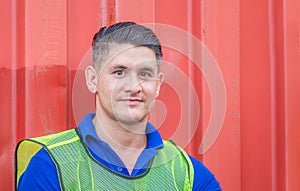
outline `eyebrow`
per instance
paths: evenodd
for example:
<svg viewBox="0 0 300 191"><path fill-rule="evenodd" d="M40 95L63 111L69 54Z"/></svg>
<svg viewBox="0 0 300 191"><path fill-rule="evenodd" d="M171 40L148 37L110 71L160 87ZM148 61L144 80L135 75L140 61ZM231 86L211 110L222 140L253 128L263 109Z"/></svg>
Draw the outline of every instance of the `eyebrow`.
<svg viewBox="0 0 300 191"><path fill-rule="evenodd" d="M122 64L115 64L113 67L113 69L119 69L119 68L123 69L127 69L128 67Z"/></svg>
<svg viewBox="0 0 300 191"><path fill-rule="evenodd" d="M154 72L155 71L154 68L150 67L143 67L139 69L145 71Z"/></svg>

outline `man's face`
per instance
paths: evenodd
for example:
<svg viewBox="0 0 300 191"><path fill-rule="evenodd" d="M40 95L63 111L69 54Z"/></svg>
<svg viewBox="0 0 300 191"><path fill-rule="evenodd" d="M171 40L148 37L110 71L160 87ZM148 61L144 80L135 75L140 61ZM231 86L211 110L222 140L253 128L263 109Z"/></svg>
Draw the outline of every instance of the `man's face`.
<svg viewBox="0 0 300 191"><path fill-rule="evenodd" d="M96 108L99 114L106 116L123 124L132 124L138 122L142 122L146 121L151 108L159 92L163 79L163 75L158 73L158 67L156 63L156 58L154 52L150 49L146 47L134 47L127 45L123 45L116 50L112 50L113 53L111 59L106 62L101 68L98 75L96 99L98 99L98 104Z"/></svg>

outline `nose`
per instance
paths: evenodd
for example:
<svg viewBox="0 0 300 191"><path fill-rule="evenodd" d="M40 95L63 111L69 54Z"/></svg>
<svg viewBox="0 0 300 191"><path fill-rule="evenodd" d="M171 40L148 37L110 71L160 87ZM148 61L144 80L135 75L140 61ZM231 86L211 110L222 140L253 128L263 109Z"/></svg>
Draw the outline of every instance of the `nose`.
<svg viewBox="0 0 300 191"><path fill-rule="evenodd" d="M139 78L135 75L132 75L128 76L128 79L125 84L125 89L126 91L132 93L130 94L135 94L139 93L143 90L142 85L142 81L138 79Z"/></svg>

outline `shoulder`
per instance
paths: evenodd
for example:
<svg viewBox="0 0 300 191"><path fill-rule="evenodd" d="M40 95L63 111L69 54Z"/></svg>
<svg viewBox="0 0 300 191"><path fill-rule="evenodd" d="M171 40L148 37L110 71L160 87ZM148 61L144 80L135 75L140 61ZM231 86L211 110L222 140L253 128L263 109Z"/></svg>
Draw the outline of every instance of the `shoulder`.
<svg viewBox="0 0 300 191"><path fill-rule="evenodd" d="M57 190L50 188L53 186L52 182L54 182L54 185L58 185L53 180L58 180L57 170L54 162L51 157L49 152L52 148L69 143L73 141L80 140L75 130L74 129L39 137L35 138L26 139L19 142L16 148L15 158L16 180L16 185L19 185L18 190L32 190L28 188L42 187L46 186L44 190ZM51 187L47 187L48 184Z"/></svg>
<svg viewBox="0 0 300 191"><path fill-rule="evenodd" d="M222 190L218 182L212 172L200 161L189 155L189 157L193 165L194 169L194 181L193 190L198 190L213 191L217 191Z"/></svg>
<svg viewBox="0 0 300 191"><path fill-rule="evenodd" d="M193 182L193 190L202 191L200 190L207 191L218 191L222 190L220 187L219 183L216 179L213 173L200 161L189 155L180 147L173 142L171 141L164 141L164 146L176 148L181 152L186 159L189 164L189 165L193 167L193 172L192 174L194 175Z"/></svg>
<svg viewBox="0 0 300 191"><path fill-rule="evenodd" d="M42 148L32 157L25 171L24 172L21 176L18 183L18 189L19 191L26 190L52 190L56 191L60 190L59 181L58 182L58 177L55 165L51 159L47 152L44 148Z"/></svg>
<svg viewBox="0 0 300 191"><path fill-rule="evenodd" d="M67 130L57 133L48 135L40 137L28 139L30 141L37 142L41 143L45 145L49 145L53 144L70 140L70 139L79 138L77 133L76 129L69 129L71 130Z"/></svg>

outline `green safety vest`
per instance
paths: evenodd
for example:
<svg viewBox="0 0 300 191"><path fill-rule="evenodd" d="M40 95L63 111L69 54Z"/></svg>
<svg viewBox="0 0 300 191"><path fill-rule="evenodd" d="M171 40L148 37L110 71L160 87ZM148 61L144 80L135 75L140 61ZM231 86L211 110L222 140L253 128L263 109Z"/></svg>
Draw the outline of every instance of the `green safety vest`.
<svg viewBox="0 0 300 191"><path fill-rule="evenodd" d="M73 129L67 131L37 138L24 140L19 143L16 150L16 188L18 184L19 179L26 169L31 159L41 148L45 148L56 166L57 172L59 179L61 190L69 191L80 190L84 191L105 190L192 190L194 175L194 169L189 157L183 150L170 141L164 141L164 147L158 150L158 154L154 158L144 174L136 176L126 176L109 169L92 157L88 150L81 141L75 129Z"/></svg>

